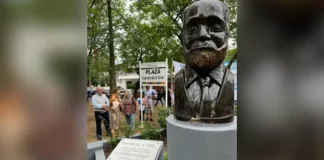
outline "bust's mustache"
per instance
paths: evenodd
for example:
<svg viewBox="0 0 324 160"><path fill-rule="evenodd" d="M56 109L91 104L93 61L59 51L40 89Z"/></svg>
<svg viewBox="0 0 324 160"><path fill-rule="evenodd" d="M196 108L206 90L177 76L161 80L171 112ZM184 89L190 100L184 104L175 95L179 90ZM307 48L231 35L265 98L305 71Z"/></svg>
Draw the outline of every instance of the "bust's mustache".
<svg viewBox="0 0 324 160"><path fill-rule="evenodd" d="M190 51L198 50L202 49L215 50L215 51L217 50L217 46L216 45L213 41L209 40L210 41L194 41L190 49Z"/></svg>
<svg viewBox="0 0 324 160"><path fill-rule="evenodd" d="M207 40L203 41L195 40L192 44L190 49L185 53L185 57L186 63L190 66L195 70L199 72L208 71L209 71L213 69L222 63L225 57L227 51L227 47L226 43L220 48L217 47L215 43L211 40Z"/></svg>

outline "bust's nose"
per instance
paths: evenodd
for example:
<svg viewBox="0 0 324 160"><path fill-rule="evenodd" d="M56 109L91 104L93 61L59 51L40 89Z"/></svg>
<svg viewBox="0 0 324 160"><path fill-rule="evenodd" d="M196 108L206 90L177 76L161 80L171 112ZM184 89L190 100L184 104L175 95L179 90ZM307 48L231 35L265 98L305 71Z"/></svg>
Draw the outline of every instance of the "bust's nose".
<svg viewBox="0 0 324 160"><path fill-rule="evenodd" d="M208 31L206 26L202 25L200 25L198 29L197 39L198 38L200 40L207 40L211 38Z"/></svg>

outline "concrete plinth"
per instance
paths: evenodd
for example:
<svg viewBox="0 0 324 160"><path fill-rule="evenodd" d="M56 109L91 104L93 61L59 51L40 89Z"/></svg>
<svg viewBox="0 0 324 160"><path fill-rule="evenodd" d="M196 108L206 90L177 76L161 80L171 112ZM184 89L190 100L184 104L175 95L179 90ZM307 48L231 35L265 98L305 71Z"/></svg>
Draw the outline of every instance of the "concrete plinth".
<svg viewBox="0 0 324 160"><path fill-rule="evenodd" d="M167 119L167 134L168 152L168 156L169 160L237 160L237 120L236 116L232 123L222 124L206 124L199 122L186 122L177 120L172 114Z"/></svg>

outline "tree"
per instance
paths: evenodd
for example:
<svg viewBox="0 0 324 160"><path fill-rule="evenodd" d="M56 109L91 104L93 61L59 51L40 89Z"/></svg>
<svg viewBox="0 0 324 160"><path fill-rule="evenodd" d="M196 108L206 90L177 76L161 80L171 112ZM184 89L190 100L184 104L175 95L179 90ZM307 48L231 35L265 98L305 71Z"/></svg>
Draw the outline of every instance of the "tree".
<svg viewBox="0 0 324 160"><path fill-rule="evenodd" d="M109 80L106 80L106 83L110 82L115 83L112 88L117 85L114 77L116 68L114 63L115 59L115 54L114 50L116 46L115 44L118 43L118 39L121 35L116 31L120 29L121 23L118 19L118 16L114 10L118 10L118 12L123 12L123 0L113 0L115 1L107 0L88 0L88 76L89 86L92 81L96 84L104 83L102 82L106 77L105 73L109 72ZM111 18L116 16L116 19Z"/></svg>
<svg viewBox="0 0 324 160"><path fill-rule="evenodd" d="M112 20L112 15L111 0L107 0L108 11L109 27L109 39L110 37L109 44L109 65L110 83L110 93L111 95L113 91L112 89L116 87L116 79L115 66L115 62L114 45L113 41L114 39L113 25Z"/></svg>
<svg viewBox="0 0 324 160"><path fill-rule="evenodd" d="M124 23L123 29L124 31L124 38L122 38L120 42L121 46L119 50L123 63L123 68L126 72L130 67L137 68L138 66L138 60L143 58L144 62L151 61L163 61L167 58L173 57L172 58L177 61L183 62L183 56L181 44L182 39L181 34L181 22L180 22L182 11L189 2L189 0L183 1L178 0L173 2L169 0L167 6L157 1L151 1L141 1L133 2L130 7L130 12L134 14L125 14L122 19Z"/></svg>
<svg viewBox="0 0 324 160"><path fill-rule="evenodd" d="M236 43L237 41L237 0L223 0L223 2L227 3L228 7L229 7L230 15L230 32L231 38L234 38ZM237 49L235 49L232 51L232 55L229 63L227 67L230 68L233 63L237 58ZM231 51L228 52L231 53ZM233 53L234 51L234 55Z"/></svg>
<svg viewBox="0 0 324 160"><path fill-rule="evenodd" d="M107 57L108 56L104 53L106 52L104 45L105 38L107 28L105 25L107 22L107 17L106 19L104 10L105 6L100 0L88 0L88 24L87 28L88 32L88 39L87 37L88 44L87 67L88 65L87 71L89 86L91 85L91 82L98 84L100 80L100 74L105 71L107 67L103 62L101 61L106 59ZM101 62L98 61L100 60Z"/></svg>
<svg viewBox="0 0 324 160"><path fill-rule="evenodd" d="M178 41L177 45L173 48L176 52L172 56L178 57L182 57L182 51L181 47L182 43L182 21L181 17L185 8L192 3L192 0L163 0L159 1L155 0L147 0L145 1L139 0L132 5L132 10L136 10L142 14L146 15L149 22L153 24L155 23L158 27L157 31L165 33L170 33L172 34L167 36L172 37L177 37L179 41ZM230 34L230 38L234 38L236 41L237 33L237 4L236 0L220 0L223 2L227 3L229 8L230 18L229 30ZM237 52L232 56L230 61L235 61L237 56ZM184 60L179 58L181 63ZM180 51L179 53L176 51Z"/></svg>
<svg viewBox="0 0 324 160"><path fill-rule="evenodd" d="M139 11L143 13L148 15L152 21L160 22L160 26L164 29L167 30L171 29L173 34L179 39L180 46L182 43L182 37L181 33L182 27L182 22L181 20L182 14L185 8L189 5L191 1L189 0L168 0L156 1L152 0L144 1L138 0L136 4L135 2L133 6L134 7ZM163 21L159 21L162 20L163 18ZM164 22L165 24L161 23Z"/></svg>
<svg viewBox="0 0 324 160"><path fill-rule="evenodd" d="M102 80L103 73L108 71L108 54L107 42L109 38L108 33L108 25L107 6L104 0L89 0L88 3L88 72L89 86L91 81L96 84L100 84Z"/></svg>
<svg viewBox="0 0 324 160"><path fill-rule="evenodd" d="M148 23L141 22L138 17L128 17L127 20L129 25L127 25L125 38L121 40L121 46L119 51L121 55L123 62L123 68L126 69L132 67L137 67L138 61L141 57L145 61L164 61L167 57L172 57L175 59L182 60L182 53L181 46L177 43L177 39L173 36L172 31L168 30L162 30L158 23L154 22Z"/></svg>
<svg viewBox="0 0 324 160"><path fill-rule="evenodd" d="M116 87L116 70L121 68L125 71L132 71L138 67L138 60L142 58L144 62L153 61L163 61L167 58L172 58L176 61L183 62L182 35L182 22L181 18L184 10L191 2L191 0L135 0L129 7L129 13L125 11L125 0L88 0L88 74L89 82L102 83L102 79L103 73L109 72L109 84L111 88ZM236 0L221 0L226 2L229 6L231 20L229 28L231 37L236 39L237 35L236 10ZM237 56L237 49L229 51L226 59L231 62L235 60ZM120 57L123 62L115 66L115 57Z"/></svg>

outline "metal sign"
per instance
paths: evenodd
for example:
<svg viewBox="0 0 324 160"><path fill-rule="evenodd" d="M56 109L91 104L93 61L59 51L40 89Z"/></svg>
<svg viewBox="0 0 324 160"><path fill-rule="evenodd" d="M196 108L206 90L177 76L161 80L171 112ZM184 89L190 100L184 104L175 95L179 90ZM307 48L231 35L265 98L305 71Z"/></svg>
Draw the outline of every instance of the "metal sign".
<svg viewBox="0 0 324 160"><path fill-rule="evenodd" d="M158 62L144 63L140 63L139 61L140 75L140 98L142 98L143 91L142 87L145 86L165 86L165 106L167 109L168 102L167 97L168 83L168 61L167 58L165 62ZM143 115L141 111L141 113L142 121L143 123ZM140 103L142 109L142 102L141 104Z"/></svg>

